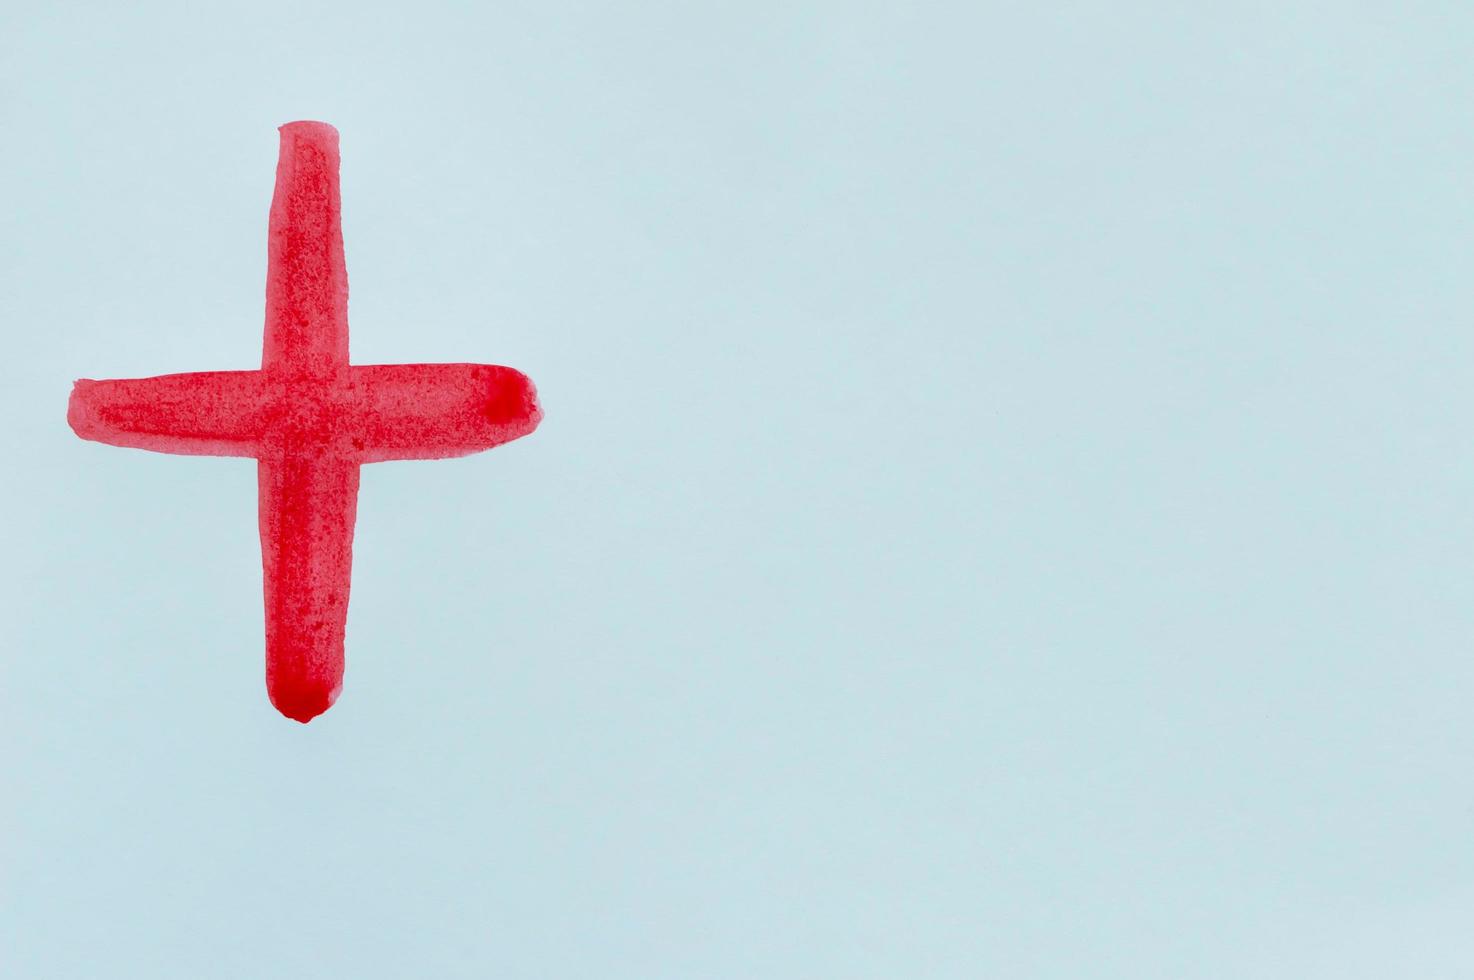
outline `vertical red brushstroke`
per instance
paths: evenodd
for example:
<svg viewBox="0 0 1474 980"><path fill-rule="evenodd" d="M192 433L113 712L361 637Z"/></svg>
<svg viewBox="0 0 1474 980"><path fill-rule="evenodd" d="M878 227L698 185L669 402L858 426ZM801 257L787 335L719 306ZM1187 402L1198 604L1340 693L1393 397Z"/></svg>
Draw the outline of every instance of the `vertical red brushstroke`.
<svg viewBox="0 0 1474 980"><path fill-rule="evenodd" d="M530 379L512 368L475 364L350 365L348 355L347 280L341 231L338 133L324 122L294 122L281 127L281 147L269 226L266 319L261 370L191 373L142 379L75 382L67 420L82 439L169 453L257 458L266 626L266 679L270 700L284 715L304 723L331 707L340 692L360 465L384 460L445 458L481 451L533 432L542 417Z"/></svg>

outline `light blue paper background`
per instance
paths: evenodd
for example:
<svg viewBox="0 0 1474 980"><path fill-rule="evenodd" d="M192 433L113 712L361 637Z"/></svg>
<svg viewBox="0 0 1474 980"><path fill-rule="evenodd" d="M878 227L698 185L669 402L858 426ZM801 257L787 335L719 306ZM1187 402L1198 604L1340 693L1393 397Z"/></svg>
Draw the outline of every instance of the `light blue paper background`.
<svg viewBox="0 0 1474 980"><path fill-rule="evenodd" d="M1473 8L1458 3L746 3L710 4L9 4L0 18L3 407L3 976L18 978L1366 978L1474 976L1474 231ZM280 122L322 118L340 127L355 361L482 360L521 367L539 383L548 418L535 437L469 460L374 465L362 477L345 695L306 729L276 715L266 700L253 463L122 451L76 440L63 423L70 380L255 366L260 355L266 219Z"/></svg>

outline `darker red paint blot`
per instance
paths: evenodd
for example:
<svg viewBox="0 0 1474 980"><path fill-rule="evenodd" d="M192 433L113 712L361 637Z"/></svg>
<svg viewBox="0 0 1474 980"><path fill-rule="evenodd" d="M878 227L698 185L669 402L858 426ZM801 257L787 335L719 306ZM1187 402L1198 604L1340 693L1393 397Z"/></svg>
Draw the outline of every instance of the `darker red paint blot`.
<svg viewBox="0 0 1474 980"><path fill-rule="evenodd" d="M189 373L142 379L75 382L67 420L82 439L169 453L257 458L266 622L266 680L272 703L287 717L306 722L331 707L341 688L344 666L343 640L350 585L352 544L360 464L386 460L443 458L478 452L529 434L542 416L529 378L512 368L475 364L351 365L348 358L347 283L341 232L338 133L324 122L294 122L281 127L281 147L270 219L265 337L261 370Z"/></svg>

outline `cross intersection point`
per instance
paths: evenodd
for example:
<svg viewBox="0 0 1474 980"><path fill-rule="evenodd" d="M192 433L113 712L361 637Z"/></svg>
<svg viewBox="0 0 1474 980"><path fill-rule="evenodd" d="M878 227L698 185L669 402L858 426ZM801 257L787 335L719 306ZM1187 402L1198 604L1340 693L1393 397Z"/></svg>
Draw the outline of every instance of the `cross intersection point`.
<svg viewBox="0 0 1474 980"><path fill-rule="evenodd" d="M513 368L479 364L354 365L348 358L347 281L341 231L338 132L323 122L294 122L280 127L280 153L269 223L266 319L260 370L198 372L128 380L77 380L70 398L67 421L79 437L108 444L177 454L249 457L257 459L266 631L266 682L270 700L284 715L304 723L330 708L342 688L344 641L360 465L377 461L447 458L486 450L533 432L542 417L532 382Z"/></svg>

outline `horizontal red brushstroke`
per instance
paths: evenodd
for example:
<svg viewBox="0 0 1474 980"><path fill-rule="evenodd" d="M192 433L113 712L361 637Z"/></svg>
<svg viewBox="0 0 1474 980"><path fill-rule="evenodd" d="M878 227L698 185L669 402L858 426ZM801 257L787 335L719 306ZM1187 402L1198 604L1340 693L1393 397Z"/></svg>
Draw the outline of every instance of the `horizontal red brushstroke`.
<svg viewBox="0 0 1474 980"><path fill-rule="evenodd" d="M353 538L360 464L387 460L444 458L482 451L533 432L542 417L533 384L512 368L477 364L352 365L348 361L347 282L342 243L337 131L324 123L298 122L281 127L281 147L269 229L266 329L261 370L188 373L142 379L75 382L68 410L69 424L82 439L167 453L257 458L266 619L266 672L269 697L282 714L305 723L331 706L341 689Z"/></svg>

